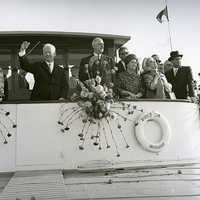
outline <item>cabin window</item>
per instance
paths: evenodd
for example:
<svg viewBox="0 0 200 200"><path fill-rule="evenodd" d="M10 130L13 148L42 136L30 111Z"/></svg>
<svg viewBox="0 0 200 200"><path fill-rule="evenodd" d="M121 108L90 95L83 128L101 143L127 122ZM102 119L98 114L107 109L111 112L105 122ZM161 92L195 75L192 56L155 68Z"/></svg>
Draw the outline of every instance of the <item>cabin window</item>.
<svg viewBox="0 0 200 200"><path fill-rule="evenodd" d="M0 66L3 70L4 74L4 76L8 76L9 70L11 67L11 51L9 50L0 50Z"/></svg>
<svg viewBox="0 0 200 200"><path fill-rule="evenodd" d="M84 53L80 53L76 52L78 53L68 53L68 58L69 72L69 77L70 77L72 76L71 71L71 67L75 66L79 66L80 64L81 59L88 56L89 53L88 52Z"/></svg>
<svg viewBox="0 0 200 200"><path fill-rule="evenodd" d="M82 58L89 56L88 55L88 53L69 53L68 56L69 61L68 59L69 66L70 65L79 65Z"/></svg>

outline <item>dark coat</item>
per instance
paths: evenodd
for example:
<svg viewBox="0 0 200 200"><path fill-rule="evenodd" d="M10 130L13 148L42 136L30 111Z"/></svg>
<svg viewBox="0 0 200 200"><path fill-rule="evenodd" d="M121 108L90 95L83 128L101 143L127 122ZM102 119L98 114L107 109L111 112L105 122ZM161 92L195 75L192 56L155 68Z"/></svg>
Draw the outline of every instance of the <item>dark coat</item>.
<svg viewBox="0 0 200 200"><path fill-rule="evenodd" d="M173 69L171 69L165 73L166 77L168 81L168 82L172 84L172 90L175 94L177 99L187 99L187 96L193 97L194 96L193 81L193 77L192 72L190 67L183 66L179 68L175 77L174 74Z"/></svg>
<svg viewBox="0 0 200 200"><path fill-rule="evenodd" d="M116 65L116 66L118 69L117 73L120 73L126 71L126 66L124 66L124 65L121 61L121 59Z"/></svg>
<svg viewBox="0 0 200 200"><path fill-rule="evenodd" d="M110 81L113 81L113 78L111 73L111 69L115 68L114 67L114 63L113 59L107 56L102 54L99 65L95 65L95 63L92 67L88 65L90 64L89 63L90 59L93 55L93 54L87 57L83 58L80 63L79 70L79 80L83 82L86 80L88 80L90 78L95 78L97 74L97 70L100 74L99 74L102 78L102 83L106 83Z"/></svg>
<svg viewBox="0 0 200 200"><path fill-rule="evenodd" d="M55 65L55 63L54 62L54 67L52 73L49 72L49 68L47 64L44 61L32 63L29 63L28 59L24 56L19 58L21 68L28 72L32 73L34 76L35 82L33 90L31 96L31 100L39 101L40 100L57 100L60 98L65 98L67 97L68 87L67 81L64 69L60 67Z"/></svg>

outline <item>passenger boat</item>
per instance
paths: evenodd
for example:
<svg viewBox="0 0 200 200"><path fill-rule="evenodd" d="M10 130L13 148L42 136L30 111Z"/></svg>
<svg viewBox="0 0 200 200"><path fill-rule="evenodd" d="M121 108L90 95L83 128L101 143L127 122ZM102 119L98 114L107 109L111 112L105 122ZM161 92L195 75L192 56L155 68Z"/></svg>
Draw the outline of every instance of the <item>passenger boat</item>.
<svg viewBox="0 0 200 200"><path fill-rule="evenodd" d="M156 199L161 200L174 199L200 199L199 181L200 163L200 117L198 105L186 100L158 100L144 99L132 101L121 100L112 104L111 109L115 116L107 120L103 118L85 122L80 117L77 103L73 102L47 101L31 102L27 100L19 100L18 96L13 95L6 102L2 102L0 106L0 134L1 138L0 149L0 200L33 199L52 199L56 200L77 199ZM78 64L80 58L89 53L90 45L93 38L97 36L102 37L105 42L105 52L114 57L116 50L131 38L124 36L77 33L39 32L2 32L0 36L0 48L1 64L4 69L8 66L18 66L17 59L17 50L21 42L25 40L35 43L39 41L43 43L50 42L55 44L58 50L58 60L66 69L69 64ZM31 61L39 57L41 47L38 46L30 56Z"/></svg>

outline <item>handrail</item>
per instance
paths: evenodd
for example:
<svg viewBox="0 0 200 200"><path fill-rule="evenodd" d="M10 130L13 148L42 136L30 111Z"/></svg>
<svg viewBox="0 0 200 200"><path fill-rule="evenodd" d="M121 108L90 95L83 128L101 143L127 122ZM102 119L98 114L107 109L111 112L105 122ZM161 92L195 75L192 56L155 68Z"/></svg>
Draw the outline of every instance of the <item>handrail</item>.
<svg viewBox="0 0 200 200"><path fill-rule="evenodd" d="M49 103L47 104L52 103L74 103L77 101L72 101L74 102L67 100L62 101L58 100L55 100L41 101L22 100L9 100L7 101L2 101L0 104L34 104ZM174 102L189 103L194 103L189 100L185 99L178 99L174 100L166 99L138 99L134 100L120 99L121 100L117 100L116 102L120 101L127 102L140 102L138 101L145 102L170 102L170 103Z"/></svg>

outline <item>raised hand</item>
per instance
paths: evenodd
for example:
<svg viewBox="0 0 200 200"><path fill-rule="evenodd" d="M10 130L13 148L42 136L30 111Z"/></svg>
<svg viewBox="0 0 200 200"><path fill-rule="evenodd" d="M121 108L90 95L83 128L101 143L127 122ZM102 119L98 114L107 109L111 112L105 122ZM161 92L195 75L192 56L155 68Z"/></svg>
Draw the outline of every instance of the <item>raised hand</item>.
<svg viewBox="0 0 200 200"><path fill-rule="evenodd" d="M30 44L30 42L25 41L23 42L22 43L20 48L20 52L26 51L27 47L28 48Z"/></svg>

